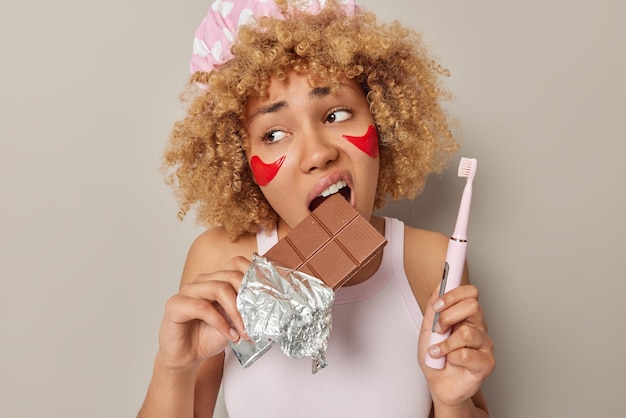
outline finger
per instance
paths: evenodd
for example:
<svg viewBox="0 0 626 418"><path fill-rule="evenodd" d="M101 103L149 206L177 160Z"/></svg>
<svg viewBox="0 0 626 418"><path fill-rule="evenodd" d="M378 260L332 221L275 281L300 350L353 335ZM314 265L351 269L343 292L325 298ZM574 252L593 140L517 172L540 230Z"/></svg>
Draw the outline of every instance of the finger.
<svg viewBox="0 0 626 418"><path fill-rule="evenodd" d="M433 316L438 323L442 311L450 307L455 305L461 301L470 298L478 299L478 291L476 287L471 285L465 285L454 289L446 293L439 297L440 290L440 286L439 284L431 294L428 300L425 315L426 316L430 314L428 307L434 311ZM437 332L442 332L440 326Z"/></svg>
<svg viewBox="0 0 626 418"><path fill-rule="evenodd" d="M227 270L236 270L242 273L243 275L251 264L250 260L242 256L237 256L230 260L224 265L222 269Z"/></svg>
<svg viewBox="0 0 626 418"><path fill-rule="evenodd" d="M213 305L210 301L203 299L177 294L169 299L166 306L166 311L165 320L178 324L184 324L195 320L199 320L218 331L227 339L233 341L238 341L240 337L239 333L233 329L229 322Z"/></svg>
<svg viewBox="0 0 626 418"><path fill-rule="evenodd" d="M464 323L472 325L474 327L487 331L487 325L484 318L482 308L477 299L472 298L468 299L464 299L454 305L447 308L438 313L436 332L444 332L457 324Z"/></svg>
<svg viewBox="0 0 626 418"><path fill-rule="evenodd" d="M438 312L446 308L454 305L466 299L479 299L479 293L478 288L472 285L464 285L447 292L434 302L433 301L433 306L436 312Z"/></svg>
<svg viewBox="0 0 626 418"><path fill-rule="evenodd" d="M187 296L207 301L228 321L230 321L231 326L237 330L239 334L245 336L245 326L236 306L236 301L237 293L230 280L223 281L221 280L211 280L203 282L197 282L186 284L181 288L181 295ZM222 276L230 276L240 274L235 272L223 272ZM217 304L219 308L212 304Z"/></svg>
<svg viewBox="0 0 626 418"><path fill-rule="evenodd" d="M458 349L465 348L481 349L483 347L490 347L491 343L487 333L481 330L465 324L464 324L455 329L446 340L439 344L443 354L446 354Z"/></svg>
<svg viewBox="0 0 626 418"><path fill-rule="evenodd" d="M432 328L435 315L435 312L433 308L433 304L438 300L439 290L439 284L429 296L424 313L424 318L422 322L422 326L420 332L420 345L426 344L431 333Z"/></svg>
<svg viewBox="0 0 626 418"><path fill-rule="evenodd" d="M464 368L471 372L473 374L484 378L490 374L495 367L496 362L492 350L485 351L468 348L463 348L449 353L447 357L447 362L451 365Z"/></svg>
<svg viewBox="0 0 626 418"><path fill-rule="evenodd" d="M463 325L458 328L445 340L438 344L432 346L428 348L429 355L434 358L446 356L458 351L471 350L476 350L487 353L493 352L493 342L486 332L467 325Z"/></svg>
<svg viewBox="0 0 626 418"><path fill-rule="evenodd" d="M248 269L251 263L251 261L246 258L242 256L237 256L227 262L220 270L226 271L230 271L240 273L234 276L239 278L236 289L240 286L241 279Z"/></svg>
<svg viewBox="0 0 626 418"><path fill-rule="evenodd" d="M239 289L243 276L250 266L250 261L244 257L239 256L228 261L220 270L210 273L206 273L200 274L193 279L190 283L195 283L204 282L212 280L228 281L237 291Z"/></svg>
<svg viewBox="0 0 626 418"><path fill-rule="evenodd" d="M232 285L234 289L238 290L244 275L250 267L251 261L242 256L237 256L230 260L220 269L214 272L201 274L192 280L193 283L204 282L212 280L217 280L226 281Z"/></svg>
<svg viewBox="0 0 626 418"><path fill-rule="evenodd" d="M198 275L192 282L182 284L179 293L187 296L207 298L213 300L217 294L221 294L232 289L232 293L236 294L241 282L242 276L241 272L230 270L221 270L216 272L212 273Z"/></svg>
<svg viewBox="0 0 626 418"><path fill-rule="evenodd" d="M227 277L234 290L238 293L244 276L249 269L251 264L250 260L242 256L237 256L230 260L222 269L231 273ZM230 303L226 305L221 304L221 307L225 309L228 316L245 339L250 340L250 339L245 330L245 326L236 305L236 296L235 299L227 299Z"/></svg>

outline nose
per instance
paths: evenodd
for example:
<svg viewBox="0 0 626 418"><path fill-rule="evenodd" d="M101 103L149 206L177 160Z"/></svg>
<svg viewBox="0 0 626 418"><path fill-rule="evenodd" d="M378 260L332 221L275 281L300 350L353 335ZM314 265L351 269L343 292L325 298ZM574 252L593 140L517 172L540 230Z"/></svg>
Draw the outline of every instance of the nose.
<svg viewBox="0 0 626 418"><path fill-rule="evenodd" d="M308 173L325 167L330 163L337 159L339 155L339 149L334 143L332 139L324 135L324 133L317 130L313 130L300 139L301 171Z"/></svg>

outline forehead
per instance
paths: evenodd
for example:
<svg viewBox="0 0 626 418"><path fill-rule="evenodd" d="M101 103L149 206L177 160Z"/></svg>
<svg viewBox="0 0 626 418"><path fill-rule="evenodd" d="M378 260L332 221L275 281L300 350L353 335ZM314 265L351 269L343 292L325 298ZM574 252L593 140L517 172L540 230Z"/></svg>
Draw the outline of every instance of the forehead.
<svg viewBox="0 0 626 418"><path fill-rule="evenodd" d="M254 112L254 108L272 103L284 103L294 100L298 97L308 100L320 99L332 95L339 95L345 92L353 93L357 93L364 96L364 91L360 84L355 80L347 77L336 77L331 79L325 80L312 76L308 73L302 72L290 71L281 76L272 76L267 79L266 89L250 94L246 101L246 115L249 116Z"/></svg>
<svg viewBox="0 0 626 418"><path fill-rule="evenodd" d="M260 76L256 85L260 87L255 91L250 93L249 97L266 97L272 89L283 88L296 84L301 88L312 89L318 87L323 87L330 88L331 92L335 92L343 85L352 85L361 86L354 78L349 78L343 75L341 69L332 67L321 67L316 70L310 69L307 63L302 63L295 68L291 67L284 70L278 70L270 73L264 76Z"/></svg>

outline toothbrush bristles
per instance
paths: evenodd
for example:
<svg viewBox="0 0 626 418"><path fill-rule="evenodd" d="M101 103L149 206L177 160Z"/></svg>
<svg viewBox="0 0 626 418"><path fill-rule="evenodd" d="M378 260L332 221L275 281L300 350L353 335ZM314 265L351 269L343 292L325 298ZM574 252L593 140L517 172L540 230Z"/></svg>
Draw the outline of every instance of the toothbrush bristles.
<svg viewBox="0 0 626 418"><path fill-rule="evenodd" d="M476 159L463 157L460 161L458 169L458 177L473 177L476 170L477 161Z"/></svg>

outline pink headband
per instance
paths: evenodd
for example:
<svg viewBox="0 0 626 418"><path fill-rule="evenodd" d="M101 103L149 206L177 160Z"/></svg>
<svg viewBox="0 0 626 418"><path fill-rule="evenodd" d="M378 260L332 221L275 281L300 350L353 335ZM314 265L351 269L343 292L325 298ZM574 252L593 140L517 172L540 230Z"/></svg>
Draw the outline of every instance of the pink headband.
<svg viewBox="0 0 626 418"><path fill-rule="evenodd" d="M211 6L205 18L196 31L193 46L193 53L190 63L190 70L192 74L198 71L209 72L232 58L231 49L239 28L243 25L252 23L258 18L264 16L282 18L282 13L273 0L215 0ZM297 2L297 9L311 13L318 13L324 6L327 0L305 0ZM352 14L356 7L355 0L338 0L347 13Z"/></svg>

